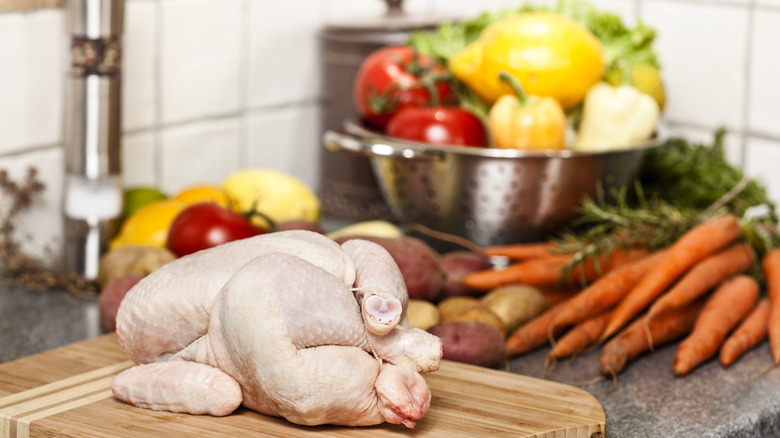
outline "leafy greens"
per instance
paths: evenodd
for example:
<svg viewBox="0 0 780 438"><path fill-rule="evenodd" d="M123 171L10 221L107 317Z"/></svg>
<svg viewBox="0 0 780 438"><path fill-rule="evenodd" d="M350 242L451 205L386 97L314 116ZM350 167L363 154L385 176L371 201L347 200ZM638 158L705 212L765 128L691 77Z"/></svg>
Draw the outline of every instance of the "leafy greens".
<svg viewBox="0 0 780 438"><path fill-rule="evenodd" d="M655 30L640 21L632 28L627 27L619 16L613 13L600 11L586 0L560 0L555 8L525 4L516 8L508 8L492 11L487 11L472 19L459 22L442 23L435 31L419 30L412 32L408 43L413 47L436 58L445 64L453 54L478 38L485 27L499 20L518 13L540 11L552 11L568 17L588 28L601 42L605 51L606 75L614 68L619 60L627 64L644 63L660 68L657 54L653 47L656 36Z"/></svg>

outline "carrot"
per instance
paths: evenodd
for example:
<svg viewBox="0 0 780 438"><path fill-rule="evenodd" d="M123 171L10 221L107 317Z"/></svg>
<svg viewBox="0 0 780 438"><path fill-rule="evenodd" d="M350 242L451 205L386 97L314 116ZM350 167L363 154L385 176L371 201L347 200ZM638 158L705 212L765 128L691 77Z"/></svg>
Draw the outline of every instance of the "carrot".
<svg viewBox="0 0 780 438"><path fill-rule="evenodd" d="M622 371L628 362L648 351L652 347L664 344L680 337L690 332L698 314L703 305L703 299L680 308L674 308L660 314L650 320L646 328L642 319L637 319L621 331L602 348L599 361L599 370L604 375L610 375L614 377ZM651 345L645 329L651 330L653 344Z"/></svg>
<svg viewBox="0 0 780 438"><path fill-rule="evenodd" d="M735 330L725 341L720 351L720 360L724 367L728 367L743 354L763 340L766 337L769 320L770 307L769 299L765 297L761 299Z"/></svg>
<svg viewBox="0 0 780 438"><path fill-rule="evenodd" d="M548 341L548 326L555 316L565 304L566 300L549 308L544 312L523 325L511 334L506 341L506 352L507 356L512 356L521 354L530 351L547 343Z"/></svg>
<svg viewBox="0 0 780 438"><path fill-rule="evenodd" d="M768 251L764 258L762 267L767 286L770 303L770 319L768 325L768 336L774 364L776 365L780 364L780 248L775 248Z"/></svg>
<svg viewBox="0 0 780 438"><path fill-rule="evenodd" d="M531 285L546 285L559 283L565 281L564 266L572 260L572 255L552 255L547 257L525 260L503 268L491 268L470 273L462 279L462 283L467 287L474 290L491 290L504 285L516 283ZM576 267L572 274L572 278L582 278L587 281L591 281L609 270L645 255L648 251L641 249L632 250L615 250L606 259L599 257L599 264L590 259Z"/></svg>
<svg viewBox="0 0 780 438"><path fill-rule="evenodd" d="M603 331L611 315L611 310L607 312L594 316L579 323L565 333L555 344L547 356L546 363L551 360L569 356L576 354L580 352L593 342L597 340Z"/></svg>
<svg viewBox="0 0 780 438"><path fill-rule="evenodd" d="M718 350L727 335L750 311L755 305L758 298L759 288L757 282L751 277L744 275L737 275L722 282L707 300L696 320L694 327L690 334L678 347L673 362L674 373L679 376L687 374L697 366L714 355Z"/></svg>
<svg viewBox="0 0 780 438"><path fill-rule="evenodd" d="M631 288L643 276L664 257L664 251L660 250L652 254L628 264L616 268L607 273L572 298L551 323L551 327L566 326L574 324L601 313L611 308L620 301Z"/></svg>
<svg viewBox="0 0 780 438"><path fill-rule="evenodd" d="M741 232L737 218L729 213L696 225L670 246L659 263L644 276L619 303L605 332L601 337L605 339L614 334L645 308L661 293L684 272L698 262L738 238Z"/></svg>
<svg viewBox="0 0 780 438"><path fill-rule="evenodd" d="M679 307L689 303L709 291L723 280L733 275L746 272L755 263L755 255L749 244L735 244L708 257L693 266L675 285L656 300L651 306L645 318L651 318L659 312L674 307Z"/></svg>
<svg viewBox="0 0 780 438"><path fill-rule="evenodd" d="M541 292L547 300L550 305L554 305L565 300L570 299L580 293L581 289L575 285L549 284L544 285L536 285L535 288Z"/></svg>
<svg viewBox="0 0 780 438"><path fill-rule="evenodd" d="M470 273L462 278L462 283L467 287L474 290L491 290L504 285L515 283L521 283L529 285L552 284L557 282L562 268L570 260L570 256L562 255L544 258L527 260L502 268L491 268Z"/></svg>
<svg viewBox="0 0 780 438"><path fill-rule="evenodd" d="M487 247L482 250L482 254L488 257L496 256L501 257L505 257L511 260L522 260L547 257L561 254L556 252L557 245L552 242L537 242L535 243L528 243L501 245Z"/></svg>

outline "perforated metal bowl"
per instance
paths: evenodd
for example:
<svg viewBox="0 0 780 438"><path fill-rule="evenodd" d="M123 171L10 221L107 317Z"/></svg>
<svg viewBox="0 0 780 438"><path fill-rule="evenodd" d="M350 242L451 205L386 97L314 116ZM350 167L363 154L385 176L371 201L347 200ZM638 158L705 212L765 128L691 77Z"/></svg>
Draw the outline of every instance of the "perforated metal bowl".
<svg viewBox="0 0 780 438"><path fill-rule="evenodd" d="M595 196L599 182L605 190L631 182L638 172L645 151L660 144L660 135L641 146L605 152L531 151L455 146L434 146L388 138L369 131L352 122L346 122L344 131L325 131L323 141L328 149L368 156L381 189L389 206L404 224L420 224L435 230L460 236L482 246L542 240L576 218L579 206L586 195Z"/></svg>

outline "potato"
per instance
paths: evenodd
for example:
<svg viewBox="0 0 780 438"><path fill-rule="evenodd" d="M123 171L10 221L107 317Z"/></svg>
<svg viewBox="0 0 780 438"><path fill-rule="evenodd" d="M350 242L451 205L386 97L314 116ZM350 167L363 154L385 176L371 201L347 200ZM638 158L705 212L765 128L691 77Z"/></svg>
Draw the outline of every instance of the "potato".
<svg viewBox="0 0 780 438"><path fill-rule="evenodd" d="M462 284L462 279L468 274L473 272L490 268L492 265L488 259L481 255L468 251L452 251L442 255L440 259L440 263L445 276L445 281L442 288L441 297L444 298L455 296L479 296L484 295L484 291L477 291L470 289Z"/></svg>
<svg viewBox="0 0 780 438"><path fill-rule="evenodd" d="M425 330L439 323L440 317L438 308L432 303L428 301L412 299L408 301L407 314L410 327Z"/></svg>
<svg viewBox="0 0 780 438"><path fill-rule="evenodd" d="M440 302L438 306L441 322L478 322L489 325L495 328L504 336L506 336L507 331L505 326L501 319L482 303L479 299L470 297L450 297Z"/></svg>
<svg viewBox="0 0 780 438"><path fill-rule="evenodd" d="M144 277L142 275L132 274L128 274L114 279L107 283L101 290L98 300L98 307L102 324L105 330L110 331L115 330L117 312L122 300L130 289Z"/></svg>
<svg viewBox="0 0 780 438"><path fill-rule="evenodd" d="M355 238L371 241L384 247L391 255L398 266L404 278L409 298L436 301L440 295L445 276L439 261L439 255L426 243L420 239L412 237L383 238L370 236L354 236L345 236L334 240L339 243Z"/></svg>
<svg viewBox="0 0 780 438"><path fill-rule="evenodd" d="M101 286L105 286L114 279L130 274L139 275L144 276L154 271L160 267L176 259L176 255L167 249L158 247L142 245L125 245L113 249L104 254L100 259L97 282Z"/></svg>
<svg viewBox="0 0 780 438"><path fill-rule="evenodd" d="M444 322L431 327L428 331L441 339L444 359L487 367L498 364L505 356L505 340L501 333L494 327L486 324L475 322Z"/></svg>
<svg viewBox="0 0 780 438"><path fill-rule="evenodd" d="M509 285L497 288L491 291L480 300L482 304L493 312L502 322L508 331L511 332L527 321L538 315L548 308L550 304L546 297L537 289L531 286L516 284L518 285Z"/></svg>
<svg viewBox="0 0 780 438"><path fill-rule="evenodd" d="M324 234L323 230L319 223L315 222L308 221L303 219L290 219L276 224L275 231L298 230L306 230Z"/></svg>

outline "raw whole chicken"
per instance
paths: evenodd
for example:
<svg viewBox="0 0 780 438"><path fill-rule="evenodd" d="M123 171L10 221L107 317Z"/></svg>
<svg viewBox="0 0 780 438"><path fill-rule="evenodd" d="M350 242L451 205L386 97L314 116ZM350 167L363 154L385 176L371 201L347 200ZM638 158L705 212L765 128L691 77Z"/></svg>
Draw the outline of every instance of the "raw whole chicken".
<svg viewBox="0 0 780 438"><path fill-rule="evenodd" d="M124 298L117 314L117 334L121 346L138 365L117 375L111 385L115 397L131 404L151 409L223 416L241 406L302 425L334 424L357 426L389 422L413 427L429 408L431 393L420 373L437 370L442 354L440 339L424 331L409 328L406 316L407 295L402 275L389 253L379 245L363 240L349 240L341 246L321 234L301 230L271 233L226 244L177 259L144 278Z"/></svg>

